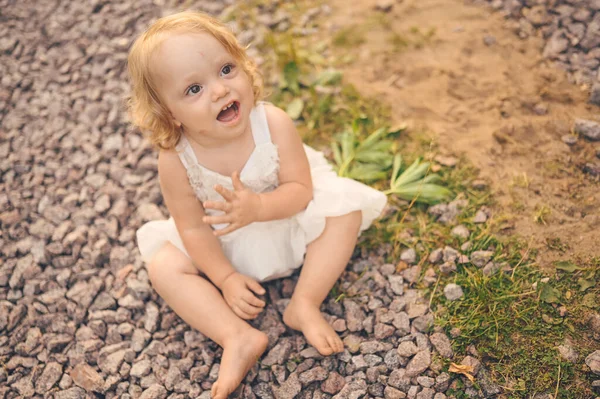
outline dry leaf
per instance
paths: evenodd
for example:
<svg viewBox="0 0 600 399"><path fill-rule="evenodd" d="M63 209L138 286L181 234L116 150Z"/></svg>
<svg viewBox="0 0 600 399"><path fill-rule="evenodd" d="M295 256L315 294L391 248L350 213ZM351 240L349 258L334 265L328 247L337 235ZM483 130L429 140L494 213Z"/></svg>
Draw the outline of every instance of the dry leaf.
<svg viewBox="0 0 600 399"><path fill-rule="evenodd" d="M131 264L129 264L127 265L119 270L118 269L117 276L116 276L118 280L124 281L127 275L132 271L134 266Z"/></svg>
<svg viewBox="0 0 600 399"><path fill-rule="evenodd" d="M474 378L472 374L470 373L473 373L473 367L468 365L458 365L454 363L451 363L449 370L450 372L462 374L466 376L471 382L474 382Z"/></svg>
<svg viewBox="0 0 600 399"><path fill-rule="evenodd" d="M114 291L113 296L115 299L119 299L125 295L127 288L127 286L125 285L119 288Z"/></svg>
<svg viewBox="0 0 600 399"><path fill-rule="evenodd" d="M397 273L402 271L408 268L408 264L404 261L399 261L399 262L396 267L396 271Z"/></svg>
<svg viewBox="0 0 600 399"><path fill-rule="evenodd" d="M92 367L85 363L80 363L69 373L75 384L83 388L88 391L92 391L101 392L104 384L104 380L100 374Z"/></svg>

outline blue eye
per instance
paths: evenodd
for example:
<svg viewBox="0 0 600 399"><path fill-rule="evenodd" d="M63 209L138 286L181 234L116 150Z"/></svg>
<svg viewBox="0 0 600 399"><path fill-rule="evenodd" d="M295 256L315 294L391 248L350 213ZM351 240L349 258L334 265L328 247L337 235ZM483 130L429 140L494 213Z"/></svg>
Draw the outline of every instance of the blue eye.
<svg viewBox="0 0 600 399"><path fill-rule="evenodd" d="M202 87L201 86L196 84L197 85L194 85L190 86L186 92L186 95L192 95L197 94L201 91Z"/></svg>
<svg viewBox="0 0 600 399"><path fill-rule="evenodd" d="M223 75L227 75L231 73L233 71L234 67L233 65L229 64L227 64L222 68L221 73Z"/></svg>

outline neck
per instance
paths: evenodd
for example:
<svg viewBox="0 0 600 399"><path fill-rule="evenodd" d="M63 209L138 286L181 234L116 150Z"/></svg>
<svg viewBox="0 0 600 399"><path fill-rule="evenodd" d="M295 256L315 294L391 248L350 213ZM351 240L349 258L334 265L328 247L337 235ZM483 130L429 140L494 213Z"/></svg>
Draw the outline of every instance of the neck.
<svg viewBox="0 0 600 399"><path fill-rule="evenodd" d="M221 139L212 137L208 137L204 135L191 133L188 131L184 130L183 133L189 141L193 142L201 149L209 151L215 149L219 149L237 146L245 142L248 138L252 136L251 128L250 123L244 132L245 133L240 136L232 138L223 138Z"/></svg>

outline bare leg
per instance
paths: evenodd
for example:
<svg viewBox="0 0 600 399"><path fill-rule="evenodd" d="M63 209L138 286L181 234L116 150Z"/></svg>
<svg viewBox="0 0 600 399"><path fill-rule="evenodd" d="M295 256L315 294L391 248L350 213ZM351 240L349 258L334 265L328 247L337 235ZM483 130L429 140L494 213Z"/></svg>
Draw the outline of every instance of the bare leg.
<svg viewBox="0 0 600 399"><path fill-rule="evenodd" d="M265 334L255 329L233 313L216 287L202 276L187 256L169 242L156 253L147 268L153 287L171 308L187 323L224 348L218 379L212 387L212 398L224 399L237 388L249 370L266 349L268 339Z"/></svg>
<svg viewBox="0 0 600 399"><path fill-rule="evenodd" d="M319 238L309 244L300 276L293 295L283 317L285 324L294 329L302 331L308 342L312 345L323 355L329 355L333 353L343 351L343 344L338 335L323 317L320 311L320 306L345 268L351 256L357 240L357 236L362 218L361 211L356 211L349 214L332 218L327 218L325 230Z"/></svg>

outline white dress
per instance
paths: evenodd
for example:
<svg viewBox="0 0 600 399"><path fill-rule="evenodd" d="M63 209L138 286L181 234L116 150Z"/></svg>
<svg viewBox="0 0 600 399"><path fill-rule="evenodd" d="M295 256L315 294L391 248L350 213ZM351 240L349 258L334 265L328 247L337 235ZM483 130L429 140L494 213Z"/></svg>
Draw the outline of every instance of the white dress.
<svg viewBox="0 0 600 399"><path fill-rule="evenodd" d="M236 270L259 281L264 281L288 276L303 263L307 245L321 235L325 227L326 217L336 217L358 210L362 211L362 222L359 233L368 228L381 213L387 201L386 194L351 179L339 177L321 153L304 144L310 167L314 192L313 197L305 210L289 218L264 222L255 222L219 238L224 253ZM272 143L263 103L259 102L250 115L252 132L256 147L239 175L245 186L258 193L273 191L278 185L279 158L276 145ZM231 178L220 174L199 164L187 139L182 135L176 149L188 175L190 184L200 201L224 201L213 188L217 183L233 191ZM137 231L138 244L143 260L149 262L154 253L168 241L187 254L172 218L166 220L152 221L145 224ZM221 211L209 209L207 215L220 215ZM221 229L228 224L213 225L213 229Z"/></svg>

